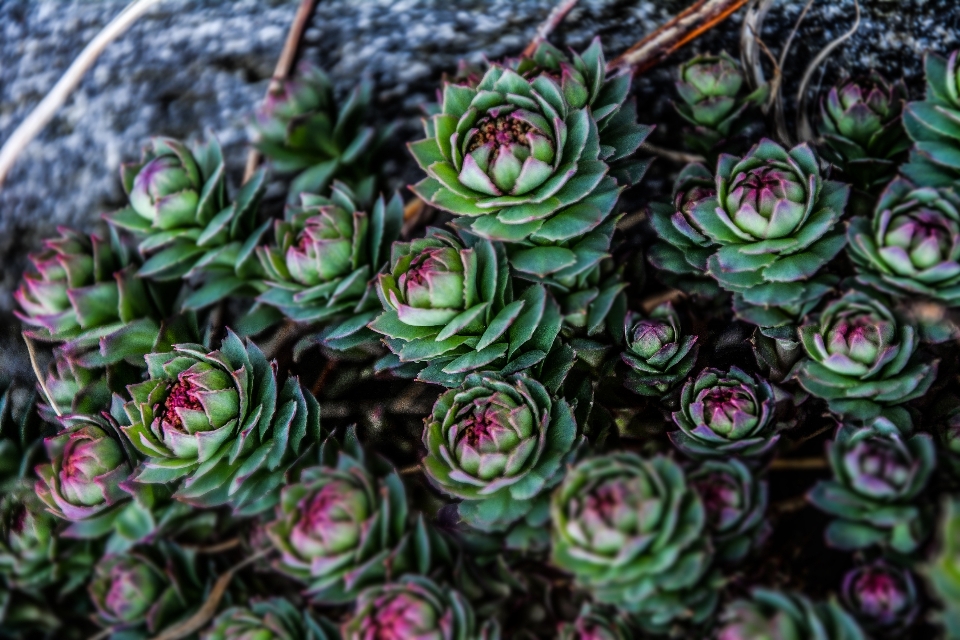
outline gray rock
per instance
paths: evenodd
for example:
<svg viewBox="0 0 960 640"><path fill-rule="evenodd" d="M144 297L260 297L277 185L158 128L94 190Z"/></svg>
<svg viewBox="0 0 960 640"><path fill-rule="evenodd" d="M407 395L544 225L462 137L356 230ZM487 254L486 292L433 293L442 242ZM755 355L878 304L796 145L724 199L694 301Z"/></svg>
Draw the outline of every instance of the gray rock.
<svg viewBox="0 0 960 640"><path fill-rule="evenodd" d="M183 138L210 130L224 146L231 174L238 178L245 160L245 120L263 93L298 3L292 0L167 0L108 48L46 130L23 153L0 193L0 251L5 258L0 276L0 313L13 331L12 297L27 257L58 224L93 229L101 212L120 206L124 200L117 173L121 162L137 158L141 145L155 133ZM396 146L386 160L398 186L417 177L401 143L419 134L420 105L433 98L440 74L454 70L459 59L497 58L520 51L554 4L552 0L322 0L305 38L304 57L325 67L344 93L362 76L375 82L379 118L401 120ZM114 0L0 0L0 139L4 141L55 82L89 40L127 3ZM944 52L957 46L960 6L953 0L864 0L864 18L858 33L832 57L818 81L830 82L841 68L856 72L875 66L892 75L903 75L917 95L922 83L922 54L929 49ZM611 58L689 4L689 0L582 0L551 40L556 44L582 48L599 33ZM854 0L817 2L801 27L785 71L788 90L794 91L799 74L816 52L852 24ZM667 101L671 94L673 67L668 64L639 79L636 90L643 120L661 123L661 140L676 124ZM771 11L763 31L764 39L776 54L805 3L800 0L780 0ZM677 56L674 62L703 49L737 51L740 19L738 14ZM26 373L23 349L12 332L1 332L0 362L19 373Z"/></svg>

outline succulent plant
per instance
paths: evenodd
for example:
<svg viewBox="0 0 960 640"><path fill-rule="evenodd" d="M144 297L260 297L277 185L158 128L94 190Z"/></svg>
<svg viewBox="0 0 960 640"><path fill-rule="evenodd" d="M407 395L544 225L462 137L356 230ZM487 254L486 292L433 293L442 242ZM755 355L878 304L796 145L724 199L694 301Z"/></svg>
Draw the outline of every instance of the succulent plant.
<svg viewBox="0 0 960 640"><path fill-rule="evenodd" d="M259 301L276 307L287 317L298 322L323 324L329 327L329 346L353 347L359 341L369 341L373 335L365 326L382 311L370 283L389 259L389 246L398 239L403 220L403 205L398 195L387 203L381 198L374 203L369 214L359 208L355 194L343 183L334 183L329 197L301 194L301 207L288 206L284 220L275 221L276 245L257 247L257 253L266 274L267 291L259 296Z"/></svg>
<svg viewBox="0 0 960 640"><path fill-rule="evenodd" d="M352 601L365 587L383 584L410 572L427 573L431 568L431 561L445 556L446 549L420 517L415 522L408 512L408 500L402 481L393 466L377 456L366 455L358 441L352 427L344 436L342 446L332 435L323 445L320 457L322 465L304 469L297 483L284 487L274 520L266 526L267 537L282 554L274 565L278 570L308 585L307 594L314 601L325 603L346 603Z"/></svg>
<svg viewBox="0 0 960 640"><path fill-rule="evenodd" d="M231 295L256 292L254 284L262 275L254 249L269 226L269 221L256 226L256 213L264 190L265 174L260 170L240 188L232 202L228 201L225 171L221 149L215 140L190 146L169 138L155 138L144 150L141 162L123 165L120 175L131 205L105 217L114 228L130 232L139 240L138 249L147 259L137 272L141 278L159 281L174 281L187 277L203 283L181 302L185 309L200 309Z"/></svg>
<svg viewBox="0 0 960 640"><path fill-rule="evenodd" d="M670 302L659 304L646 318L632 311L624 318L624 333L626 348L620 357L629 368L623 384L636 394L647 396L662 396L683 381L695 365L699 348L697 335L684 335L681 329L679 317Z"/></svg>
<svg viewBox="0 0 960 640"><path fill-rule="evenodd" d="M749 600L743 599L732 602L722 612L717 640L866 640L866 635L853 617L834 601L814 603L799 593L781 592L755 587Z"/></svg>
<svg viewBox="0 0 960 640"><path fill-rule="evenodd" d="M955 496L945 496L942 501L938 524L937 543L928 556L927 561L921 568L930 594L941 605L941 610L935 614L937 621L943 626L947 637L951 638L960 636L960 500Z"/></svg>
<svg viewBox="0 0 960 640"><path fill-rule="evenodd" d="M552 348L561 328L560 308L542 285L531 285L515 298L502 245L468 235L463 239L432 227L425 238L394 244L389 271L379 275L378 292L384 311L368 327L385 336L385 343L401 363L423 363L418 379L451 387L458 386L467 374L475 370L498 370L508 373L543 363Z"/></svg>
<svg viewBox="0 0 960 640"><path fill-rule="evenodd" d="M69 594L86 582L96 558L94 551L88 543L74 541L61 536L57 520L44 510L44 506L25 482L5 495L0 503L0 575L7 586L22 591L37 593L42 589L53 587L58 594Z"/></svg>
<svg viewBox="0 0 960 640"><path fill-rule="evenodd" d="M707 460L700 462L687 473L688 483L700 496L706 512L707 527L711 534L717 561L732 565L741 562L750 552L755 550L765 541L771 530L766 514L768 503L768 488L766 480L759 479L751 469L735 458L725 460Z"/></svg>
<svg viewBox="0 0 960 640"><path fill-rule="evenodd" d="M689 215L697 228L719 248L707 259L708 272L723 288L734 293L734 309L740 319L764 327L779 327L795 323L814 307L835 282L835 278L818 272L842 250L846 242L845 234L837 225L846 204L849 186L821 179L817 158L808 145L800 145L788 151L769 139L763 139L742 158L722 154L717 164L715 200L700 201L690 209Z"/></svg>
<svg viewBox="0 0 960 640"><path fill-rule="evenodd" d="M572 66L566 63L558 73L548 68L538 72L527 70L527 78L510 68L493 63L476 86L446 84L440 113L425 121L426 138L408 145L413 155L428 177L412 188L426 202L461 217L456 224L482 237L526 245L510 256L520 271L549 275L576 265L577 253L565 245L595 229L609 218L621 190L639 179L643 169L617 174L622 183L610 175L610 166L634 153L649 130L636 124L633 104L623 108L630 81L625 75L604 83L602 49L597 41Z"/></svg>
<svg viewBox="0 0 960 640"><path fill-rule="evenodd" d="M715 579L709 568L714 554L706 532L706 512L699 496L689 485L680 466L662 455L647 460L631 453L620 452L585 459L571 468L551 499L552 544L553 565L572 574L576 585L590 593L594 602L612 605L636 615L638 623L651 630L660 630L678 622L702 623L713 611L718 600Z"/></svg>
<svg viewBox="0 0 960 640"><path fill-rule="evenodd" d="M246 345L230 330L218 350L211 352L200 344L177 344L169 352L147 354L148 380L127 387L131 400L113 411L127 439L145 458L134 477L143 484L177 484L174 498L196 507L230 505L239 516L259 513L274 506L278 498L279 488L292 464L320 439L319 408L312 394L303 392L297 379L290 377L280 385L275 369L255 344Z"/></svg>
<svg viewBox="0 0 960 640"><path fill-rule="evenodd" d="M716 182L712 173L704 164L690 163L683 168L676 179L673 189L673 202L669 204L657 202L649 203L650 221L657 235L657 239L648 251L647 258L658 270L658 277L666 284L690 293L710 297L717 295L720 290L715 280L707 275L708 260L717 248L716 243L708 237L700 227L692 211L698 207L709 209L702 215L710 215L716 205Z"/></svg>
<svg viewBox="0 0 960 640"><path fill-rule="evenodd" d="M251 123L253 144L269 159L273 168L280 173L298 173L289 189L290 200L295 203L302 193L323 193L335 179L361 190L371 187L377 173L376 154L391 133L390 129L378 128L368 124L368 114L372 93L370 84L365 82L353 89L345 101L338 103L335 97L333 84L323 70L302 61L294 78L274 85Z"/></svg>
<svg viewBox="0 0 960 640"><path fill-rule="evenodd" d="M842 424L827 451L833 474L832 479L818 482L807 497L816 507L835 517L824 532L829 545L842 549L859 549L876 545L906 554L916 550L929 533L929 513L921 498L936 465L936 451L931 437L924 432L909 436L887 418L881 416L862 426L851 424Z"/></svg>
<svg viewBox="0 0 960 640"><path fill-rule="evenodd" d="M557 631L557 640L629 640L636 636L633 627L624 615L612 613L599 608L585 605L574 621L561 623Z"/></svg>
<svg viewBox="0 0 960 640"><path fill-rule="evenodd" d="M841 167L848 179L859 189L870 190L882 186L896 174L897 167L911 145L900 118L907 95L906 87L902 80L891 83L875 71L863 78L846 78L833 87L821 101L819 131L823 139L822 152L827 159Z"/></svg>
<svg viewBox="0 0 960 640"><path fill-rule="evenodd" d="M522 519L529 527L542 528L547 520L547 492L561 481L564 469L575 453L580 440L576 423L570 408L565 400L551 396L541 383L522 374L504 377L490 373L468 375L463 386L442 394L434 406L432 416L425 421L423 441L427 454L423 461L424 471L433 485L445 494L462 499L458 506L460 518L472 527L485 531L504 531Z"/></svg>
<svg viewBox="0 0 960 640"><path fill-rule="evenodd" d="M225 610L214 619L210 626L201 636L201 640L339 640L339 632L328 622L315 619L308 611L303 611L285 598L270 598L261 601L253 602L247 607L231 607Z"/></svg>
<svg viewBox="0 0 960 640"><path fill-rule="evenodd" d="M903 123L914 144L910 154L910 161L900 169L903 174L918 184L933 187L951 186L960 176L960 166L957 159L957 153L960 148L960 77L958 73L958 57L960 51L954 51L946 59L930 52L925 58L926 91L925 100L908 103L903 112Z"/></svg>
<svg viewBox="0 0 960 640"><path fill-rule="evenodd" d="M746 86L745 77L738 63L724 51L717 55L698 55L680 66L676 88L681 101L674 103L674 109L693 126L683 134L685 145L695 152L707 154L716 151L717 147L727 142L744 127L744 112L751 106L758 106L767 96L766 86L750 92Z"/></svg>
<svg viewBox="0 0 960 640"><path fill-rule="evenodd" d="M848 252L857 269L859 281L887 294L903 297L914 296L930 298L951 306L960 306L960 197L952 187L918 187L901 178L892 181L881 195L872 218L856 217L850 221L848 229Z"/></svg>
<svg viewBox="0 0 960 640"><path fill-rule="evenodd" d="M616 338L619 331L619 318L626 314L626 296L624 292L629 284L623 280L623 267L614 267L614 261L607 253L586 270L572 275L560 275L545 281L560 306L563 321L562 332L565 337L574 338L598 339L604 335ZM605 225L609 224L611 231L616 218L612 218ZM586 263L593 258L585 258L576 264ZM584 243L590 243L588 238Z"/></svg>
<svg viewBox="0 0 960 640"><path fill-rule="evenodd" d="M149 335L159 332L159 321L169 310L159 294L135 275L136 267L114 234L109 241L59 226L59 236L45 240L43 250L30 256L31 264L36 273L25 273L20 288L13 294L22 310L14 312L23 322L35 328L27 332L35 339L68 343L74 348L98 347L100 339L132 324L136 324L139 330L134 336L148 336L147 340L127 345L128 356L142 356L153 345Z"/></svg>
<svg viewBox="0 0 960 640"><path fill-rule="evenodd" d="M119 555L107 555L98 562L88 587L90 598L97 610L96 620L104 627L108 626L117 631L124 630L145 629L151 636L185 617L202 604L202 584L194 566L195 560L192 553L174 545L160 542Z"/></svg>
<svg viewBox="0 0 960 640"><path fill-rule="evenodd" d="M827 400L831 411L852 418L867 420L880 414L885 408L901 404L926 393L936 377L937 363L925 360L916 353L919 341L916 329L886 305L880 296L860 291L853 290L826 306L820 314L811 318L799 330L806 357L800 361L794 371L796 378L802 387L815 396Z"/></svg>
<svg viewBox="0 0 960 640"><path fill-rule="evenodd" d="M871 563L855 567L844 576L842 591L843 601L847 608L866 630L882 633L890 633L902 630L912 624L916 617L920 607L919 597L912 572L908 569L879 558Z"/></svg>
<svg viewBox="0 0 960 640"><path fill-rule="evenodd" d="M454 589L443 588L425 576L408 576L394 583L368 589L362 592L357 600L353 617L343 624L341 631L344 640L366 640L372 638L420 638L434 640L499 640L499 629L495 623L490 622L478 625L473 609L463 596Z"/></svg>
<svg viewBox="0 0 960 640"><path fill-rule="evenodd" d="M687 381L680 394L680 409L672 414L673 420L680 430L669 433L671 440L680 450L693 457L715 457L726 458L732 455L745 458L767 455L779 440L779 431L784 425L778 423L776 416L778 397L774 387L768 381L751 375L734 366L727 371L709 368L702 371L693 379Z"/></svg>
<svg viewBox="0 0 960 640"><path fill-rule="evenodd" d="M63 429L55 435L45 439L45 446L50 462L36 466L36 493L54 515L73 523L115 514L117 507L132 497L120 486L131 476L134 460L106 419L92 416L75 415L62 418Z"/></svg>

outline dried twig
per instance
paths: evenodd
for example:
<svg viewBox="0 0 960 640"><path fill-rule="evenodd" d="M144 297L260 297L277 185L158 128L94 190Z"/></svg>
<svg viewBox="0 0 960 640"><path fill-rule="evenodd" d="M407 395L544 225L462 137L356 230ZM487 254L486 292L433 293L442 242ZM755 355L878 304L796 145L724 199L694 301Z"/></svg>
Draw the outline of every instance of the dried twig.
<svg viewBox="0 0 960 640"><path fill-rule="evenodd" d="M39 385L44 395L49 406L53 409L57 416L61 416L62 412L54 400L52 394L46 384L45 379L38 362L34 344L31 338L24 332L22 336L26 344L31 364Z"/></svg>
<svg viewBox="0 0 960 640"><path fill-rule="evenodd" d="M538 28L533 39L524 50L522 55L526 57L532 56L535 52L538 46L546 40L550 34L564 19L569 12L575 7L579 0L561 0L559 4L553 8L547 18Z"/></svg>
<svg viewBox="0 0 960 640"><path fill-rule="evenodd" d="M807 67L801 80L797 95L797 122L796 127L797 135L801 142L813 140L815 136L810 121L807 106L807 92L810 80L817 69L822 63L837 47L855 34L859 27L861 19L861 12L859 0L854 0L855 12L855 22L848 31L830 42L820 51Z"/></svg>
<svg viewBox="0 0 960 640"><path fill-rule="evenodd" d="M303 34L317 5L317 0L302 0L294 19L267 90L267 96L281 90L283 81L287 79L298 53ZM252 147L248 153L243 182L245 183L252 177L260 162L260 154L256 147Z"/></svg>
<svg viewBox="0 0 960 640"><path fill-rule="evenodd" d="M706 157L696 154L673 150L662 148L645 142L640 145L640 151L648 153L678 163L684 164L700 162L701 163L706 162Z"/></svg>
<svg viewBox="0 0 960 640"><path fill-rule="evenodd" d="M679 290L671 289L667 291L644 299L640 304L641 309L644 314L648 314L654 310L657 306L666 302L674 303L686 296L686 294Z"/></svg>
<svg viewBox="0 0 960 640"><path fill-rule="evenodd" d="M767 13L773 4L773 0L752 0L751 5L748 7L742 23L740 41L741 63L747 72L746 79L752 90L766 84L766 81L760 54L760 35L763 23Z"/></svg>
<svg viewBox="0 0 960 640"><path fill-rule="evenodd" d="M799 470L820 470L828 468L828 463L826 459L822 457L812 457L808 458L778 459L773 460L769 466L769 470L774 471Z"/></svg>
<svg viewBox="0 0 960 640"><path fill-rule="evenodd" d="M240 538L233 538L222 542L206 546L201 546L181 545L185 549L190 550L198 554L205 554L210 555L233 549L240 546L241 542Z"/></svg>
<svg viewBox="0 0 960 640"><path fill-rule="evenodd" d="M273 550L271 548L266 548L234 566L218 578L207 599L198 611L188 619L165 630L151 640L179 640L192 635L204 627L216 612L230 582L237 571L263 557Z"/></svg>
<svg viewBox="0 0 960 640"><path fill-rule="evenodd" d="M643 73L661 62L678 49L720 23L746 4L749 0L697 0L695 3L631 47L621 55L608 64L608 71L617 71L630 68L634 74Z"/></svg>
<svg viewBox="0 0 960 640"><path fill-rule="evenodd" d="M162 0L134 0L119 14L99 32L95 38L85 47L60 79L43 99L14 131L0 150L0 187L19 155L53 117L79 83L84 75L107 46L126 31L134 22Z"/></svg>
<svg viewBox="0 0 960 640"><path fill-rule="evenodd" d="M401 475L413 475L420 472L422 469L420 465L413 465L401 469L397 472Z"/></svg>
<svg viewBox="0 0 960 640"><path fill-rule="evenodd" d="M782 500L771 505L772 510L776 513L783 514L800 510L810 505L805 494L795 497Z"/></svg>

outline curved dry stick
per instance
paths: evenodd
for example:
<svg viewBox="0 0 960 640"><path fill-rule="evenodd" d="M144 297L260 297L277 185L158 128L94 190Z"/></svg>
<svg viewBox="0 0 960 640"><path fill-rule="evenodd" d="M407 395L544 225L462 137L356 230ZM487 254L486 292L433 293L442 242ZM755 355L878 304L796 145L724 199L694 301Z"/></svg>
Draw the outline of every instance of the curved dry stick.
<svg viewBox="0 0 960 640"><path fill-rule="evenodd" d="M741 63L744 69L748 71L746 77L751 89L755 89L767 83L764 73L760 53L760 33L762 29L762 25L767 13L772 5L773 0L752 0L751 5L747 10L742 23L740 39Z"/></svg>
<svg viewBox="0 0 960 640"><path fill-rule="evenodd" d="M796 125L797 135L801 142L809 141L815 137L807 111L807 91L810 80L813 74L824 60L830 55L835 48L854 35L858 29L861 19L861 12L859 0L854 0L855 12L855 21L849 30L826 45L808 66L802 78L797 96L797 121Z"/></svg>
<svg viewBox="0 0 960 640"><path fill-rule="evenodd" d="M316 7L318 0L302 0L296 13L267 90L267 96L280 90L282 83L289 75L299 49L303 34ZM260 154L256 147L252 147L248 153L243 180L244 184L250 180L257 169L260 159Z"/></svg>
<svg viewBox="0 0 960 640"><path fill-rule="evenodd" d="M57 416L61 416L62 412L54 400L52 394L46 384L44 376L37 361L37 357L33 340L24 332L22 336L27 347L28 353L35 376L42 391L49 405L53 409Z"/></svg>
<svg viewBox="0 0 960 640"><path fill-rule="evenodd" d="M151 8L163 0L134 0L104 28L97 35L82 51L51 90L9 137L0 150L0 188L19 155L53 117L79 83L86 72L110 43L124 33L131 25Z"/></svg>
<svg viewBox="0 0 960 640"><path fill-rule="evenodd" d="M232 567L217 579L205 602L193 616L165 630L150 640L178 640L190 636L203 628L215 614L230 582L237 571L263 557L274 549L266 548L253 555Z"/></svg>
<svg viewBox="0 0 960 640"><path fill-rule="evenodd" d="M723 21L746 4L750 0L699 0L695 3L631 47L625 52L608 64L608 73L630 68L635 75L648 70L661 62L678 49Z"/></svg>
<svg viewBox="0 0 960 640"><path fill-rule="evenodd" d="M547 18L538 28L533 39L524 50L522 54L525 57L529 57L534 54L538 46L546 40L551 32L561 23L569 12L575 7L579 0L562 0L558 5L553 8Z"/></svg>

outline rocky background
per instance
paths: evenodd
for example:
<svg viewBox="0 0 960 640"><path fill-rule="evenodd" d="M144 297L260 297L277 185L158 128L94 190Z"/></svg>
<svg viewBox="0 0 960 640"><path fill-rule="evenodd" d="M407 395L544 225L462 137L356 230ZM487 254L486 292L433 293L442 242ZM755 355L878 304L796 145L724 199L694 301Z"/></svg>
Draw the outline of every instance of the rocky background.
<svg viewBox="0 0 960 640"><path fill-rule="evenodd" d="M110 45L45 131L23 152L0 192L0 361L4 370L19 376L31 376L13 309L13 295L28 254L59 224L92 230L102 213L122 205L123 195L118 176L119 163L137 158L141 145L152 135L187 137L209 131L222 142L236 183L245 161L246 125L250 112L264 93L298 3L294 0L167 0ZM400 120L393 153L386 159L399 187L416 178L415 165L406 159L402 142L418 137L420 105L433 98L441 74L455 70L459 59L496 58L520 52L557 0L322 0L304 39L303 57L324 67L344 93L364 76L374 82L379 118ZM126 5L126 0L0 0L0 143L45 95L89 40ZM839 74L877 68L892 77L903 75L916 98L922 89L922 55L927 51L947 52L960 45L960 4L954 0L862 0L862 22L856 35L834 52L813 83L830 83ZM594 35L601 35L609 57L613 57L690 4L692 0L582 0L551 39L554 44L582 49ZM635 83L642 121L660 124L652 142L668 147L677 123L669 105L676 63L700 51L738 52L741 12ZM789 119L798 78L815 54L854 23L854 0L815 0L795 39L784 72ZM763 39L776 56L806 3L802 0L777 0L764 23ZM662 182L654 177L639 188L640 197L655 197Z"/></svg>

